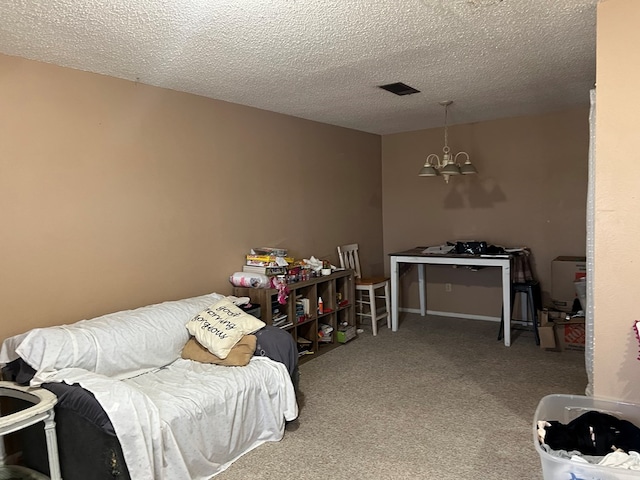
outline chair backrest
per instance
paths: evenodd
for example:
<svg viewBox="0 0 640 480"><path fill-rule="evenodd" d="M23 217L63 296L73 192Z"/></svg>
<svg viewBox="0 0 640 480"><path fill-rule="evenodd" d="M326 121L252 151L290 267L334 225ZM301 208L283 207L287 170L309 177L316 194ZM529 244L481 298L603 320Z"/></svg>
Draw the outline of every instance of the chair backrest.
<svg viewBox="0 0 640 480"><path fill-rule="evenodd" d="M358 244L350 244L346 245L337 247L338 254L341 268L346 268L354 270L354 274L355 278L361 278L360 262L358 252Z"/></svg>

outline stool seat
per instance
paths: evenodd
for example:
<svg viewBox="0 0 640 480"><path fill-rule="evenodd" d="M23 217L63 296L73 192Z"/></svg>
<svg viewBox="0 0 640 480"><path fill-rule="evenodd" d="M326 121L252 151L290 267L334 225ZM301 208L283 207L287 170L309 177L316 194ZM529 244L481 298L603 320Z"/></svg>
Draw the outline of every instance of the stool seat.
<svg viewBox="0 0 640 480"><path fill-rule="evenodd" d="M526 328L526 330L532 330L534 333L536 345L540 345L540 340L538 328L538 317L537 312L541 307L541 295L539 282L535 281L520 283L511 282L511 304L513 309L515 297L517 293L527 296L523 305L526 309L527 315L523 320L532 324L531 328ZM503 330L505 318L505 313L503 310L502 314L500 328L498 335L498 340L502 340L503 336ZM511 323L512 317L512 312L509 312L509 320Z"/></svg>

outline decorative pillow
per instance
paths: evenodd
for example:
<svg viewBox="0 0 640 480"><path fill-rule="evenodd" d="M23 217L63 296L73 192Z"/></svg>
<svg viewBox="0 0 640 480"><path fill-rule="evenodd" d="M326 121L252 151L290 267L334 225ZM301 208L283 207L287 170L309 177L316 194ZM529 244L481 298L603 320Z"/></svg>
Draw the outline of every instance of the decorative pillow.
<svg viewBox="0 0 640 480"><path fill-rule="evenodd" d="M207 363L228 366L244 366L248 364L256 349L257 339L256 335L244 335L230 351L225 359L221 359L208 351L205 347L198 343L192 336L183 349L181 355L183 359L188 359L203 363Z"/></svg>
<svg viewBox="0 0 640 480"><path fill-rule="evenodd" d="M234 345L245 335L251 334L264 327L265 323L255 317L244 312L225 297L198 314L186 324L189 333L195 337L197 341L213 354L221 359L225 359Z"/></svg>

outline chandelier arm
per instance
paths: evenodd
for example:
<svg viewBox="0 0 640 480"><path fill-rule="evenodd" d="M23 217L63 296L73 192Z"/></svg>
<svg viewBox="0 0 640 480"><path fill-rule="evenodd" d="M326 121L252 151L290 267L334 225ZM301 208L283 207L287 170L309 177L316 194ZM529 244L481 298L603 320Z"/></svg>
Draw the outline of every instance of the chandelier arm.
<svg viewBox="0 0 640 480"><path fill-rule="evenodd" d="M439 168L439 157L435 154L429 154L426 159L425 162L425 166L432 166L435 168Z"/></svg>
<svg viewBox="0 0 640 480"><path fill-rule="evenodd" d="M427 163L437 169L441 169L445 164L444 160L441 161L440 157L436 154L429 154L426 159L425 164L426 165Z"/></svg>
<svg viewBox="0 0 640 480"><path fill-rule="evenodd" d="M454 163L458 164L459 166L458 160L458 156L462 155L466 157L465 163L466 162L470 162L470 158L468 154L466 152L462 151L456 154L454 158Z"/></svg>

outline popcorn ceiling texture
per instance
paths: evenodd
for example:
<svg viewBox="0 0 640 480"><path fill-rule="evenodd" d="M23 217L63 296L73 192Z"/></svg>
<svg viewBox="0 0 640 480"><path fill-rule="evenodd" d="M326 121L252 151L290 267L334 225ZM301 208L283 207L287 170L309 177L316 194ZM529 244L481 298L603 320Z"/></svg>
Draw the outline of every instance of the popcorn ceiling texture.
<svg viewBox="0 0 640 480"><path fill-rule="evenodd" d="M438 101L455 100L450 109L450 125L545 112L589 104L589 92L595 81L595 24L597 0L139 0L13 0L0 3L0 52L12 55L200 95L377 134L386 134L442 126L444 112ZM399 81L421 90L419 94L399 97L376 87Z"/></svg>

